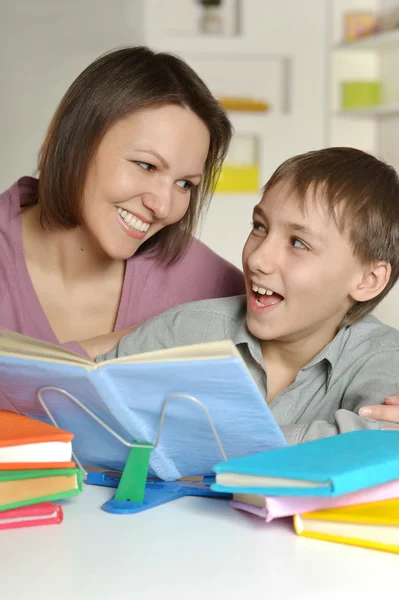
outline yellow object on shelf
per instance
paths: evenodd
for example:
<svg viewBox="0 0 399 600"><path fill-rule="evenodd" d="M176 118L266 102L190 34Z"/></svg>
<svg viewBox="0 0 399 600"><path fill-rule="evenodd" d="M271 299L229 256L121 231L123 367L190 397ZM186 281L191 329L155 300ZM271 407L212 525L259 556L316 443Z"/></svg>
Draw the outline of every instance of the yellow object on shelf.
<svg viewBox="0 0 399 600"><path fill-rule="evenodd" d="M233 97L227 96L225 97L219 97L219 101L222 107L226 110L232 111L261 112L265 112L270 109L270 105L266 102L248 97Z"/></svg>
<svg viewBox="0 0 399 600"><path fill-rule="evenodd" d="M246 192L255 193L259 191L259 168L257 165L245 166L235 166L225 165L222 169L216 188L216 192L225 192L235 193Z"/></svg>
<svg viewBox="0 0 399 600"><path fill-rule="evenodd" d="M342 95L342 108L348 110L376 106L380 105L382 100L382 87L380 81L347 81L341 83Z"/></svg>

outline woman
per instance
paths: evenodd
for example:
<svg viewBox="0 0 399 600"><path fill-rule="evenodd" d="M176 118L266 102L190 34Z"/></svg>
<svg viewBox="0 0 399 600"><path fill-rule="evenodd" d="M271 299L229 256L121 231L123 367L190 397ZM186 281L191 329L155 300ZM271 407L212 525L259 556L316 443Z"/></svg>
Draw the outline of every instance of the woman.
<svg viewBox="0 0 399 600"><path fill-rule="evenodd" d="M39 165L39 180L23 177L0 197L0 326L84 353L79 342L95 343L97 337L115 332L114 336L108 336L110 347L130 328L174 305L198 299L234 295L245 291L241 272L218 256L192 236L208 202L231 138L231 125L226 115L203 82L185 62L169 54L155 53L144 47L117 50L99 58L86 68L71 86L62 100L50 125L41 150Z"/></svg>

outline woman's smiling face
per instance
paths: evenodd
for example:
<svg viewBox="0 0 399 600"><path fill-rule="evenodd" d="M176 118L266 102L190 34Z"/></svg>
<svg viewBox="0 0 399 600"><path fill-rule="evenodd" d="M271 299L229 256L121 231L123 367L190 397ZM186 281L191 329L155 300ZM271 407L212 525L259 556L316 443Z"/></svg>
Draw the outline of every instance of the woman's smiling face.
<svg viewBox="0 0 399 600"><path fill-rule="evenodd" d="M135 253L141 244L163 228L181 220L188 209L192 188L199 186L209 149L210 137L208 129L198 116L186 108L176 105L167 105L162 107L141 110L117 122L105 134L89 167L83 195L83 226L96 250L113 259L127 259Z"/></svg>

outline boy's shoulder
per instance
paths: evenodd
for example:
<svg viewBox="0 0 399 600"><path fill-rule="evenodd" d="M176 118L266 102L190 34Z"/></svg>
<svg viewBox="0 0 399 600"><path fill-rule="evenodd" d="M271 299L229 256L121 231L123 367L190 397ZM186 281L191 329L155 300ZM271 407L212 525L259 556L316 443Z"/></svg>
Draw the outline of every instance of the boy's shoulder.
<svg viewBox="0 0 399 600"><path fill-rule="evenodd" d="M356 344L366 345L370 347L370 351L385 350L399 350L399 331L393 327L383 323L373 315L368 315L348 328L352 339L352 343Z"/></svg>
<svg viewBox="0 0 399 600"><path fill-rule="evenodd" d="M97 362L123 356L167 348L221 340L229 338L236 342L245 326L246 304L246 296L238 296L191 302L170 309L147 321L135 330L122 338L117 347L108 353L96 358Z"/></svg>
<svg viewBox="0 0 399 600"><path fill-rule="evenodd" d="M351 394L355 393L364 398L366 392L370 395L373 389L378 396L382 389L387 390L383 393L387 395L397 392L399 373L399 333L396 329L385 324L372 315L368 315L356 323L340 330L336 337L329 347L325 356L332 367L329 378L329 387L338 384L347 390L342 393L348 397L350 385ZM393 386L389 392L389 383Z"/></svg>
<svg viewBox="0 0 399 600"><path fill-rule="evenodd" d="M240 320L244 312L245 316L246 306L246 295L239 295L229 297L208 299L195 301L179 305L166 311L157 317L159 319L163 319L167 316L174 315L192 315L194 314L212 317L223 318L234 320Z"/></svg>
<svg viewBox="0 0 399 600"><path fill-rule="evenodd" d="M177 345L183 345L223 339L227 336L234 340L237 333L245 327L246 319L246 295L202 300L182 304L164 312L144 324L143 327L161 329L166 333L172 330Z"/></svg>

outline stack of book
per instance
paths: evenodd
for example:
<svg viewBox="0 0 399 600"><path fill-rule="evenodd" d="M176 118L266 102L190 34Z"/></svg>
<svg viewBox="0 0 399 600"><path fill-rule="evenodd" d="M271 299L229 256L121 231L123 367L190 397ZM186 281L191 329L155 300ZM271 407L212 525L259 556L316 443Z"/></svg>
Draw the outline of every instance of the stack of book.
<svg viewBox="0 0 399 600"><path fill-rule="evenodd" d="M259 516L268 522L276 518L292 516L295 533L306 537L391 552L399 554L399 431L362 430L348 433L224 462L215 466L216 482L211 488L216 491L234 493L232 506Z"/></svg>
<svg viewBox="0 0 399 600"><path fill-rule="evenodd" d="M61 506L54 504L56 501L79 494L82 490L82 472L72 460L72 434L53 426L10 411L0 410L0 529L11 528L61 522L63 515Z"/></svg>

